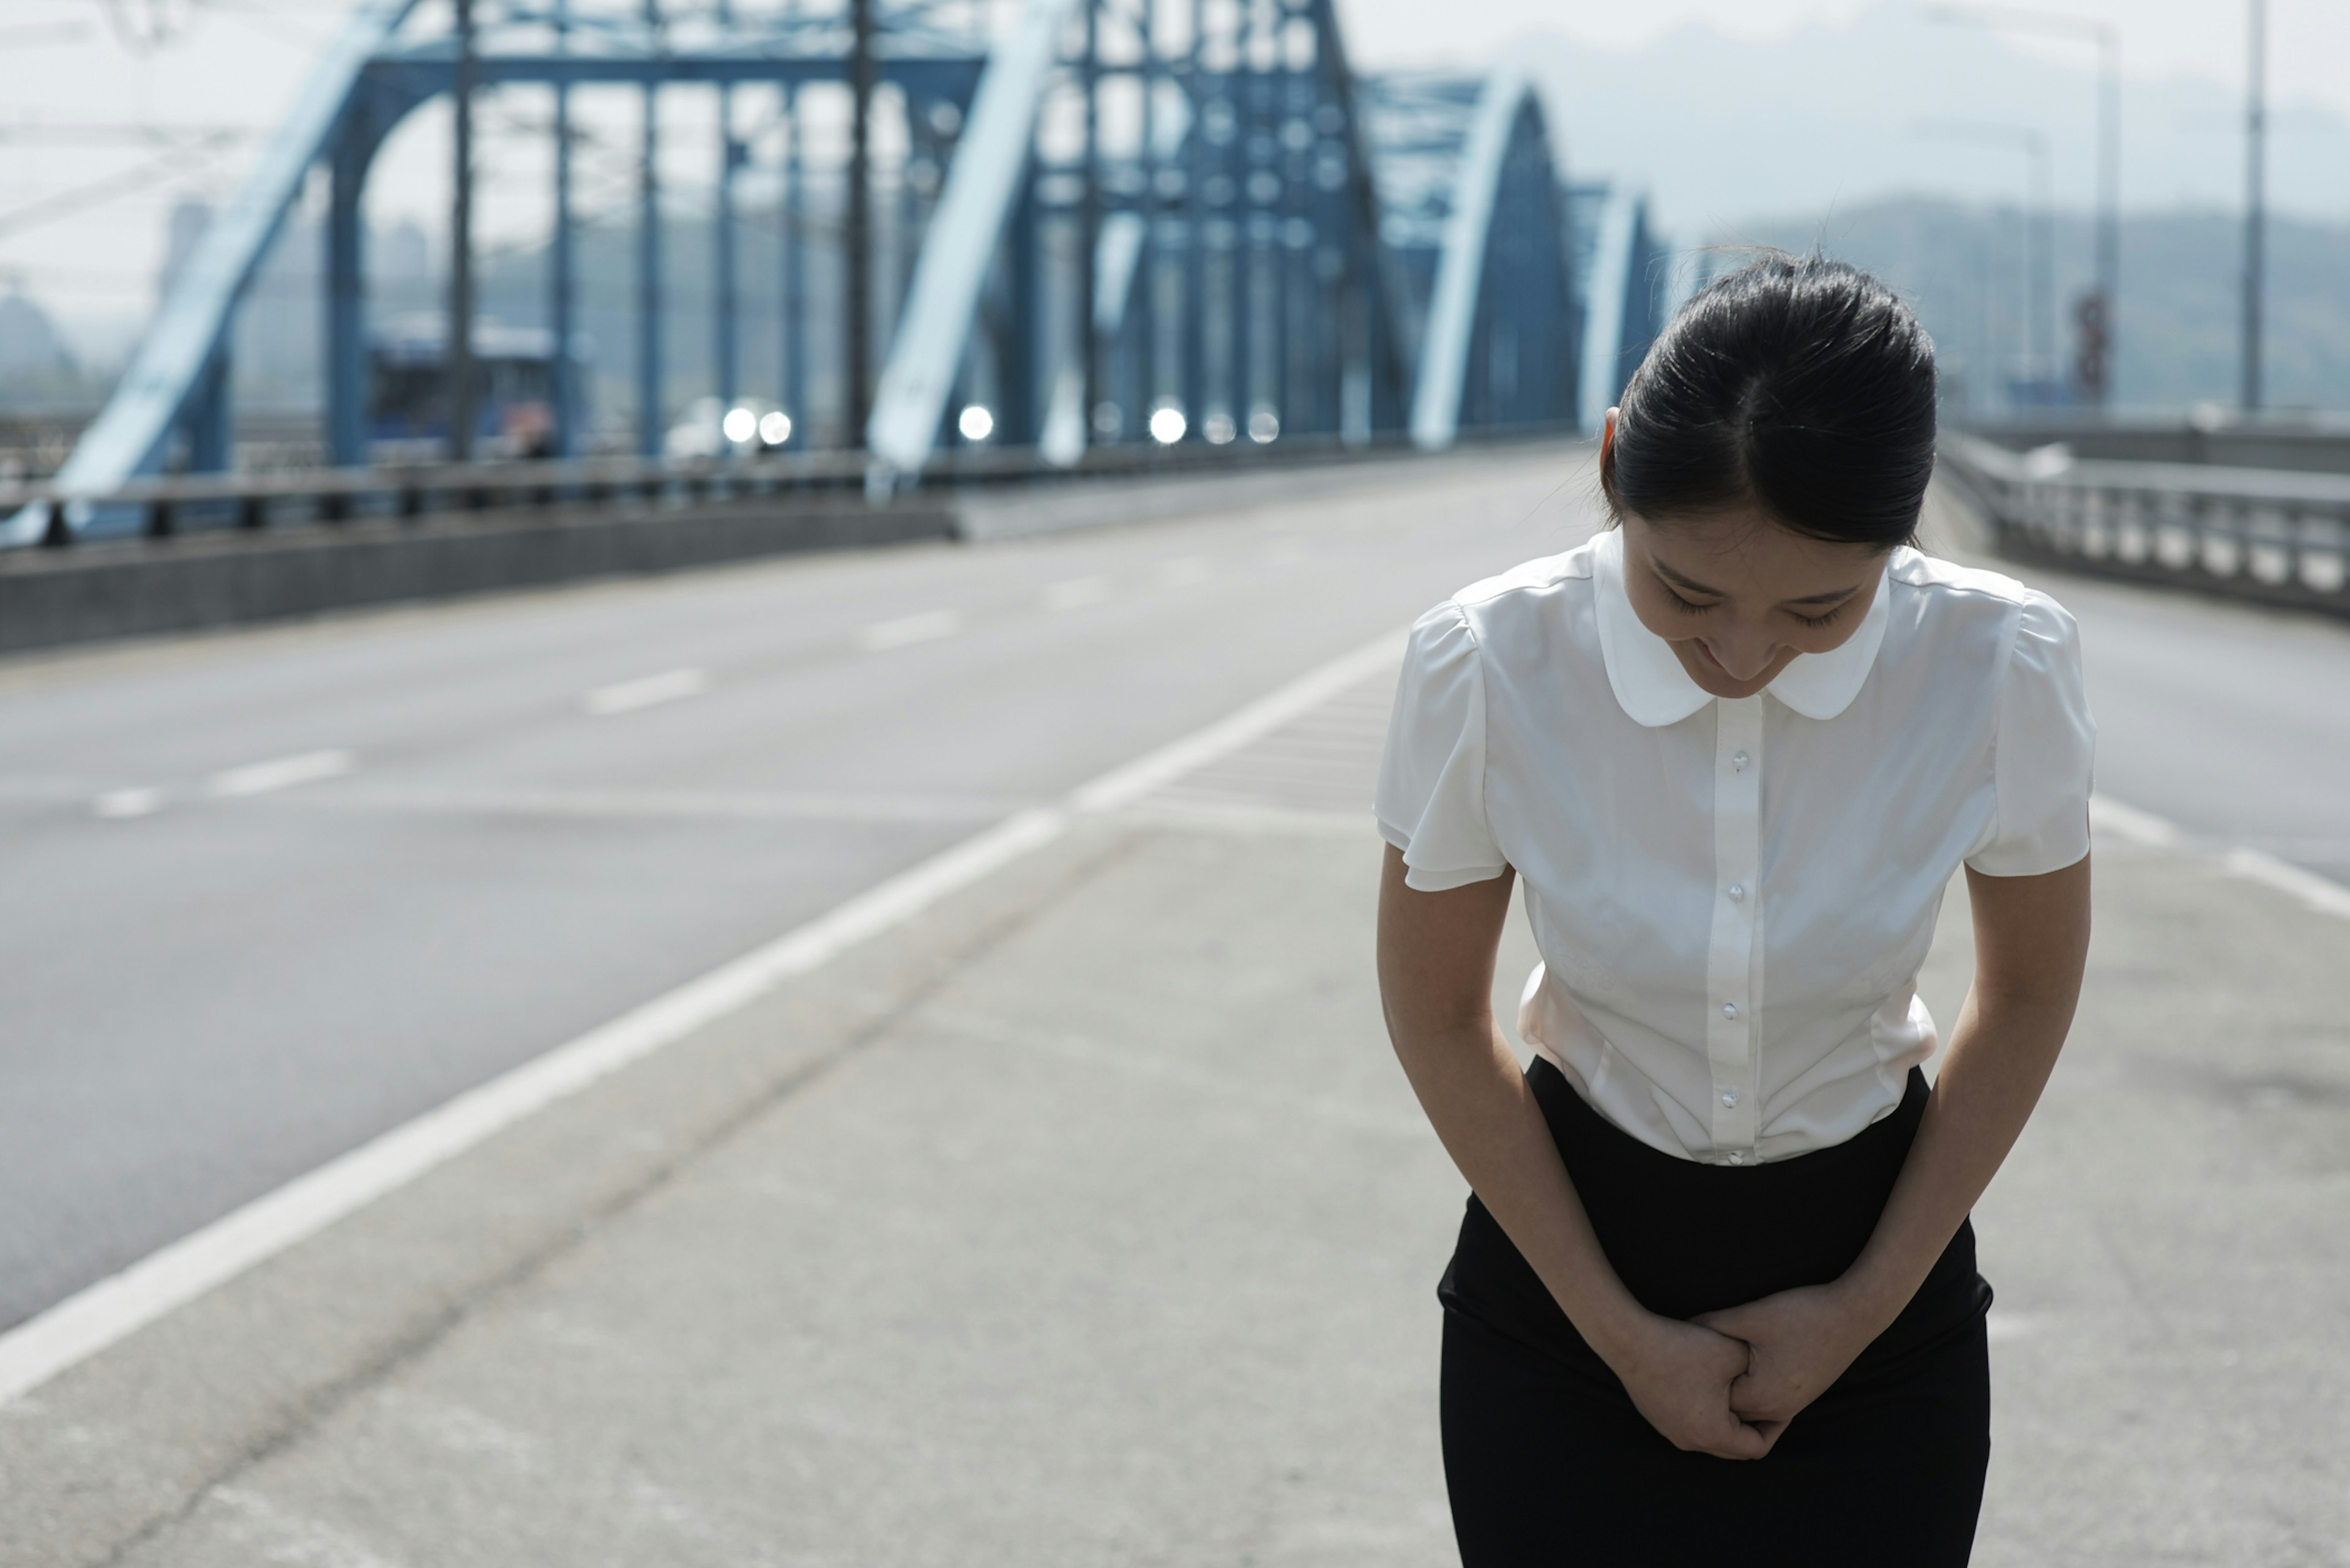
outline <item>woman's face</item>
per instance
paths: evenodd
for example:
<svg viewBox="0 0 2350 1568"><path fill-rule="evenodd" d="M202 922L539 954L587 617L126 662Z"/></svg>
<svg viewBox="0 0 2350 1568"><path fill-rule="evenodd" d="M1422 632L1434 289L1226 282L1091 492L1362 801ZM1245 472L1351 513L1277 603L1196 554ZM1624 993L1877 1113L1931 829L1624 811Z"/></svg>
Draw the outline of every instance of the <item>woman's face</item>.
<svg viewBox="0 0 2350 1568"><path fill-rule="evenodd" d="M1642 625L1669 644L1694 681L1712 696L1741 699L1760 692L1799 654L1826 652L1843 644L1861 624L1877 590L1887 551L1874 546L1818 541L1794 533L1751 508L1657 522L1628 514L1623 523L1625 575L1628 597Z"/></svg>

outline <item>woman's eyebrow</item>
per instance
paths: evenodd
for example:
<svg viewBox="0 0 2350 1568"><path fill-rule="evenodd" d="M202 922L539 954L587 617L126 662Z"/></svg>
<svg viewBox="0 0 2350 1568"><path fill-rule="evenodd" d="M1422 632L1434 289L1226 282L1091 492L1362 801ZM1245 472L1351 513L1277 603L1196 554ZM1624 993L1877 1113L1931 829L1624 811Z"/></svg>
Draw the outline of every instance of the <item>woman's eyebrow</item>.
<svg viewBox="0 0 2350 1568"><path fill-rule="evenodd" d="M1835 590L1794 598L1783 602L1789 605L1824 605L1840 602L1849 598L1860 591L1861 585L1856 585L1839 590Z"/></svg>

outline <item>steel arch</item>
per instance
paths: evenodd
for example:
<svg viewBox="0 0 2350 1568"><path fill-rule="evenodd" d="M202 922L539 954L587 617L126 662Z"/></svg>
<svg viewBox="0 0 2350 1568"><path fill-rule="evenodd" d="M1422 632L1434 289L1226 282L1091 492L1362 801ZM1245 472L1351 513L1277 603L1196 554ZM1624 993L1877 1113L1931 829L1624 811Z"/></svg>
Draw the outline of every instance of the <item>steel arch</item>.
<svg viewBox="0 0 2350 1568"><path fill-rule="evenodd" d="M1578 229L1590 236L1578 408L1585 429L1596 431L1661 329L1672 283L1659 244L1649 224L1647 193L1626 185L1576 187L1574 203L1586 214Z"/></svg>

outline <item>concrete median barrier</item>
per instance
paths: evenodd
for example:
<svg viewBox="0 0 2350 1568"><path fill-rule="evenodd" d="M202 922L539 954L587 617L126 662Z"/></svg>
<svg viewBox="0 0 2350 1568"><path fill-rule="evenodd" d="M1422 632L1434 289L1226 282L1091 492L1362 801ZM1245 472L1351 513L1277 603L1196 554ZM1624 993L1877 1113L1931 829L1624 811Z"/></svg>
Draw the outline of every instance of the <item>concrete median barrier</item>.
<svg viewBox="0 0 2350 1568"><path fill-rule="evenodd" d="M603 576L659 573L794 552L879 545L953 537L958 523L951 503L921 495L877 508L852 493L787 499L757 498L675 507L582 508L547 512L445 514L421 521L384 519L259 533L228 532L15 552L0 556L0 653L282 619L340 609L529 587Z"/></svg>

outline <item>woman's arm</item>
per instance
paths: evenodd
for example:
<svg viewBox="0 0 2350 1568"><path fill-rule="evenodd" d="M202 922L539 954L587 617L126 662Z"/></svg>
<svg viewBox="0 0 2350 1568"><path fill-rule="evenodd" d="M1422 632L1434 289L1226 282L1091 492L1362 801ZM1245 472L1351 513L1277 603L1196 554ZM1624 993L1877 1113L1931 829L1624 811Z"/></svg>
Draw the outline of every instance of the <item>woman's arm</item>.
<svg viewBox="0 0 2350 1568"><path fill-rule="evenodd" d="M1786 1293L1698 1320L1753 1346L1753 1367L1732 1391L1734 1408L1772 1430L1816 1397L1906 1307L2010 1151L2045 1086L2072 1022L2080 989L2090 932L2090 867L2086 860L2042 876L2002 877L1967 872L1976 942L1976 972L1907 1161L1866 1249L1846 1273L1831 1285Z"/></svg>
<svg viewBox="0 0 2350 1568"><path fill-rule="evenodd" d="M1760 1458L1772 1439L1731 1412L1730 1383L1750 1368L1749 1347L1711 1330L1648 1314L1621 1283L1597 1241L1534 1096L1492 1016L1491 1000L1499 937L1507 915L1514 874L1436 894L1409 888L1401 854L1388 848L1379 905L1378 970L1387 1023L1398 1055L1432 1125L1460 1169L1591 1346L1617 1372L1644 1416L1676 1446L1731 1458Z"/></svg>

